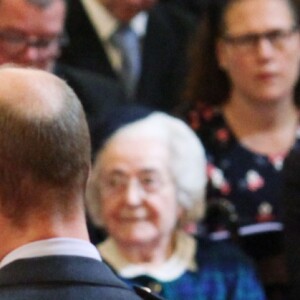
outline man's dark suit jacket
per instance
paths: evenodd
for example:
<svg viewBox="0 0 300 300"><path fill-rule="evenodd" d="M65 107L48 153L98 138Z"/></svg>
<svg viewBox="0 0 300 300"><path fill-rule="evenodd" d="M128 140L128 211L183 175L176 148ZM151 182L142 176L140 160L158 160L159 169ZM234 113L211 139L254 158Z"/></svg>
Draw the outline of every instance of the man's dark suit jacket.
<svg viewBox="0 0 300 300"><path fill-rule="evenodd" d="M196 19L175 5L165 4L158 4L150 13L145 37L143 42L142 67L142 74L137 88L136 101L141 104L146 105L159 110L170 111L175 107L178 101L180 92L184 82L186 65L186 52L188 44L196 24ZM105 75L114 78L118 78L111 65L105 52L104 48L95 31L83 7L79 0L73 0L67 15L66 26L66 30L70 40L69 45L63 49L60 61L79 68L85 69Z"/></svg>
<svg viewBox="0 0 300 300"><path fill-rule="evenodd" d="M54 74L63 79L70 85L82 103L84 111L85 111L88 123L92 132L95 125L97 123L104 118L107 113L113 110L120 105L126 103L126 98L120 86L116 81L94 73L69 66L63 64L57 63L54 70Z"/></svg>
<svg viewBox="0 0 300 300"><path fill-rule="evenodd" d="M291 152L289 156L286 158L283 173L284 186L282 198L283 199L284 217L285 234L286 250L287 260L291 286L289 299L294 300L300 300L300 149Z"/></svg>
<svg viewBox="0 0 300 300"><path fill-rule="evenodd" d="M205 10L211 0L159 0L162 2L166 2L173 3L180 6L182 9L186 9L191 13L195 14L196 17L199 18L201 17Z"/></svg>
<svg viewBox="0 0 300 300"><path fill-rule="evenodd" d="M159 299L145 292L145 297L140 298L113 274L113 272L102 262L89 258L74 256L48 256L34 258L17 260L3 267L0 271L0 300L86 300L118 300Z"/></svg>

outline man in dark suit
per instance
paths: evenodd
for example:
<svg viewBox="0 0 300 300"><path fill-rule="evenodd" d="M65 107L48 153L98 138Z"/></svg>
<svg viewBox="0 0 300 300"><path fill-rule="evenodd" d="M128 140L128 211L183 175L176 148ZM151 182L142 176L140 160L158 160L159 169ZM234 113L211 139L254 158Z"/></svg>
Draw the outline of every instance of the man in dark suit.
<svg viewBox="0 0 300 300"><path fill-rule="evenodd" d="M89 124L93 128L94 121L100 119L109 111L121 103L126 102L124 94L116 81L88 72L58 63L57 62L61 47L66 41L64 34L64 23L67 9L65 0L1 0L0 5L0 64L7 63L14 63L26 66L30 66L54 73L64 79L73 89L81 101L85 110Z"/></svg>
<svg viewBox="0 0 300 300"><path fill-rule="evenodd" d="M282 196L284 212L285 239L287 260L290 279L290 290L289 292L290 300L296 300L300 299L300 149L294 149L286 159L283 171L284 181L284 187Z"/></svg>
<svg viewBox="0 0 300 300"><path fill-rule="evenodd" d="M206 8L210 0L159 0L162 2L166 2L173 3L180 6L183 9L187 9L190 13L194 14L197 18L200 18L205 11Z"/></svg>
<svg viewBox="0 0 300 300"><path fill-rule="evenodd" d="M195 19L176 5L165 3L159 3L155 0L130 1L126 0L89 0L85 1L73 0L69 7L66 22L66 30L69 37L69 44L63 48L62 55L59 60L79 68L85 69L121 80L122 58L120 51L113 41L114 34L119 27L128 25L138 38L141 50L139 56L140 71L137 77L137 83L133 91L130 95L132 100L147 106L166 111L171 111L178 102L185 75L187 45L195 26Z"/></svg>
<svg viewBox="0 0 300 300"><path fill-rule="evenodd" d="M87 123L80 101L70 87L62 80L48 72L38 70L4 66L0 70L0 137L1 141L0 154L0 223L1 227L0 240L0 300L18 299L29 300L39 299L47 300L112 299L116 300L141 299L115 276L109 268L105 266L96 248L90 243L85 223L84 204L85 189L90 167L90 141ZM152 299L148 293L145 299Z"/></svg>
<svg viewBox="0 0 300 300"><path fill-rule="evenodd" d="M55 64L54 74L65 80L73 89L80 100L83 106L87 119L91 134L94 132L95 124L105 119L106 115L112 111L117 107L124 104L126 105L126 98L120 86L117 82L106 77L83 70L81 70L65 65L58 63Z"/></svg>

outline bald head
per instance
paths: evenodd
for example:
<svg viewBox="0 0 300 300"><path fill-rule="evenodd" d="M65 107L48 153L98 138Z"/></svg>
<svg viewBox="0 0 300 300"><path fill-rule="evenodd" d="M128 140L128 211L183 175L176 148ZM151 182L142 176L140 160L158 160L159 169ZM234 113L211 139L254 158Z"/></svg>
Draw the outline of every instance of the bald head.
<svg viewBox="0 0 300 300"><path fill-rule="evenodd" d="M11 67L1 67L0 72L0 138L1 142L0 153L0 197L1 213L5 212L11 219L18 219L25 216L29 212L41 206L45 209L59 211L66 214L69 208L75 205L70 200L74 194L79 193L83 194L90 164L90 142L87 124L80 102L72 90L62 80L47 72L30 69L23 69ZM56 201L50 201L43 196L50 190Z"/></svg>
<svg viewBox="0 0 300 300"><path fill-rule="evenodd" d="M9 108L21 117L27 118L50 119L56 117L63 108L64 101L63 100L63 94L65 91L63 82L55 76L42 71L31 69L25 69L13 67L4 67L0 69L0 105Z"/></svg>

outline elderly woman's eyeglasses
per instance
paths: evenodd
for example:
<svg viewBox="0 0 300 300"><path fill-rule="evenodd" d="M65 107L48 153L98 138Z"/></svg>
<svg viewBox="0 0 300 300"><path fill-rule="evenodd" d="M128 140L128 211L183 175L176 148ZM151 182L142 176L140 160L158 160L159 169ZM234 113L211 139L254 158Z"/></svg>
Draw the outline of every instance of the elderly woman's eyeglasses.
<svg viewBox="0 0 300 300"><path fill-rule="evenodd" d="M30 47L34 47L41 51L47 53L54 54L59 51L61 47L66 45L68 43L68 39L66 35L60 35L49 37L28 36L23 33L19 32L4 31L0 31L0 49L5 52L5 54L12 56L18 55L22 53L26 48Z"/></svg>
<svg viewBox="0 0 300 300"><path fill-rule="evenodd" d="M267 40L274 48L279 49L283 49L286 45L287 41L297 32L299 31L299 26L295 25L288 29L283 29L273 30L262 33L257 34L253 33L246 34L244 35L234 36L226 34L222 37L225 42L233 46L237 49L243 51L250 51L256 48L261 40Z"/></svg>
<svg viewBox="0 0 300 300"><path fill-rule="evenodd" d="M142 174L136 177L129 177L126 175L117 173L112 175L104 176L101 181L100 190L101 188L101 193L108 194L122 194L127 190L129 186L136 188L141 191L145 194L149 194L156 193L161 190L161 188L166 184L166 179L162 178L159 174L154 173L146 174Z"/></svg>

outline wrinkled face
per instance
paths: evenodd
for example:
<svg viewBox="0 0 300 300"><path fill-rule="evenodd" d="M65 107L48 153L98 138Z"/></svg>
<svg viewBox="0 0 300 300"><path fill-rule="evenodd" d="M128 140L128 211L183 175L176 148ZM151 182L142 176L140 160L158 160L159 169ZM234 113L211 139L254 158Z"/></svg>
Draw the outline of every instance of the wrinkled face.
<svg viewBox="0 0 300 300"><path fill-rule="evenodd" d="M118 20L125 23L129 22L132 18L140 12L149 10L157 1L158 0L98 0L103 3Z"/></svg>
<svg viewBox="0 0 300 300"><path fill-rule="evenodd" d="M119 137L109 145L103 154L101 162L102 170L100 182L101 194L101 202L102 216L109 233L116 241L119 245L141 245L149 243L155 243L164 239L170 239L175 228L180 210L177 203L174 183L170 175L169 168L169 154L164 144L161 140L145 138L125 138Z"/></svg>
<svg viewBox="0 0 300 300"><path fill-rule="evenodd" d="M294 27L296 24L289 6L285 0L243 0L235 2L229 7L225 16L225 30L224 37L218 42L217 51L220 66L227 72L232 84L233 90L233 94L241 98L264 102L269 102L280 101L283 99L292 99L293 93L293 89L297 81L299 72L300 46L299 29Z"/></svg>
<svg viewBox="0 0 300 300"><path fill-rule="evenodd" d="M42 9L30 4L26 4L26 0L2 0L0 3L0 64L7 63L14 63L39 68L47 71L51 71L55 60L59 54L59 51L64 22L65 12L65 4L60 0L56 0L49 7Z"/></svg>

